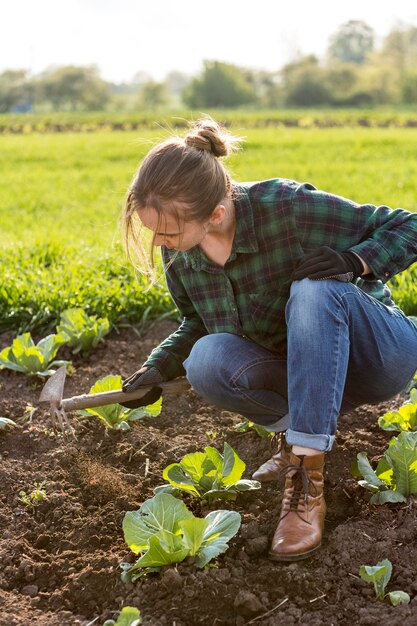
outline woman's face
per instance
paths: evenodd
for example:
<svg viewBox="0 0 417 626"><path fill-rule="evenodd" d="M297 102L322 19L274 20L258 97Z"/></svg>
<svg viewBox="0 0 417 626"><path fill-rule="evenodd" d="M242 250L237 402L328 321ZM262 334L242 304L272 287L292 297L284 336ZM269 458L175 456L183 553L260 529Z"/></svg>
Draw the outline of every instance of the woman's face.
<svg viewBox="0 0 417 626"><path fill-rule="evenodd" d="M209 222L207 224L194 221L188 222L180 221L173 215L167 212L160 217L157 211L151 208L138 209L138 215L141 222L144 227L154 234L154 246L164 246L169 249L173 249L179 251L187 251L201 243L207 233Z"/></svg>

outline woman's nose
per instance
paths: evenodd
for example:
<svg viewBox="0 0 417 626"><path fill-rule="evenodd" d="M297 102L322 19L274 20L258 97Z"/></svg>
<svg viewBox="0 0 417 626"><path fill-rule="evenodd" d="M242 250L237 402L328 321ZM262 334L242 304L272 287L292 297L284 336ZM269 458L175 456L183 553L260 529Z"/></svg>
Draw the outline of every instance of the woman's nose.
<svg viewBox="0 0 417 626"><path fill-rule="evenodd" d="M166 241L166 239L165 237L160 235L156 235L154 239L154 245L159 246L164 245Z"/></svg>

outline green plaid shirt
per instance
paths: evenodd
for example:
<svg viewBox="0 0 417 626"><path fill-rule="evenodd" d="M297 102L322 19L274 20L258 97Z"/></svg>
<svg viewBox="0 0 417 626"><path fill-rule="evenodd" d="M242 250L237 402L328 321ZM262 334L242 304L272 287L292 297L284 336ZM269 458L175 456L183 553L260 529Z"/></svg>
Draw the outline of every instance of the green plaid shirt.
<svg viewBox="0 0 417 626"><path fill-rule="evenodd" d="M194 343L204 335L224 332L242 336L278 354L285 354L286 348L285 307L289 297L291 274L300 256L325 244L338 251L354 250L368 264L373 273L366 279L356 279L357 286L385 304L392 305L391 293L384 283L417 260L417 215L401 209L393 210L385 206L359 205L347 199L319 191L310 184L281 179L271 179L264 181L234 185L234 200L236 212L236 231L231 254L225 265L221 267L208 259L198 245L187 252L176 253L161 246L167 284L171 295L183 318L181 326L152 352L145 364L155 366L169 378L184 374L183 362L189 354ZM167 270L167 265L174 255L174 260Z"/></svg>

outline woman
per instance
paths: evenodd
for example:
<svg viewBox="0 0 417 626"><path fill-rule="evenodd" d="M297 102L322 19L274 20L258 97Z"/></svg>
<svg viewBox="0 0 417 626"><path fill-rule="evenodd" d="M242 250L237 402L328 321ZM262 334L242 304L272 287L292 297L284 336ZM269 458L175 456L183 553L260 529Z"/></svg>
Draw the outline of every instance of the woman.
<svg viewBox="0 0 417 626"><path fill-rule="evenodd" d="M276 454L253 475L260 481L274 480L282 473L286 478L281 514L269 554L276 561L294 561L308 557L320 549L325 513L323 490L324 453L330 450L334 441L339 413L365 403L377 403L397 395L408 384L417 368L417 329L393 302L385 282L417 260L417 215L401 209L363 205L315 189L311 184L282 179L240 184L234 183L220 159L236 147L236 140L211 119L202 119L193 126L184 139L172 138L154 147L145 158L130 187L123 215L124 240L130 255L137 251L143 260L142 227L152 232L152 249L160 245L168 288L183 318L182 325L153 351L141 368L124 381L123 389L130 392L142 385L156 385L140 404L155 401L159 395L158 383L185 374L196 392L211 404L240 414L272 431L287 433Z"/></svg>

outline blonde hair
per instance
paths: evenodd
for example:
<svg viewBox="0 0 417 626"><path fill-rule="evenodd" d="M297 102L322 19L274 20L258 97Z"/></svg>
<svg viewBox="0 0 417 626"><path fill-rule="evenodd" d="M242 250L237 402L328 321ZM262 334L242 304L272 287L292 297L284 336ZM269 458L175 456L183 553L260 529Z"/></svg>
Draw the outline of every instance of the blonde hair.
<svg viewBox="0 0 417 626"><path fill-rule="evenodd" d="M178 223L192 221L203 222L209 219L213 211L223 199L231 194L231 176L219 158L225 157L239 147L240 138L234 137L210 117L199 120L192 124L189 131L184 138L173 137L154 146L146 156L134 177L128 191L122 214L121 222L123 242L127 255L137 270L155 280L154 247L154 237L152 238L150 255L146 254L141 228L141 223L137 214L139 209L152 208L158 212L158 228L165 212L169 212L174 215ZM176 207L180 202L182 209L181 216Z"/></svg>

